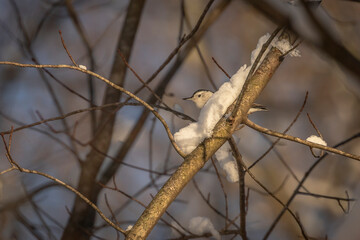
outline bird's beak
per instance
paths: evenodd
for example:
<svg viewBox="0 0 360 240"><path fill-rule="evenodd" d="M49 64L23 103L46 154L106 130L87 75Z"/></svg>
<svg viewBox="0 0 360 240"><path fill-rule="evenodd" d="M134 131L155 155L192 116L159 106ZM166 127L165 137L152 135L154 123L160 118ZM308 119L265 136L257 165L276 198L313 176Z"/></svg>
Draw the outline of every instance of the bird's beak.
<svg viewBox="0 0 360 240"><path fill-rule="evenodd" d="M183 100L191 100L193 98L191 97L186 97L188 98L183 98Z"/></svg>

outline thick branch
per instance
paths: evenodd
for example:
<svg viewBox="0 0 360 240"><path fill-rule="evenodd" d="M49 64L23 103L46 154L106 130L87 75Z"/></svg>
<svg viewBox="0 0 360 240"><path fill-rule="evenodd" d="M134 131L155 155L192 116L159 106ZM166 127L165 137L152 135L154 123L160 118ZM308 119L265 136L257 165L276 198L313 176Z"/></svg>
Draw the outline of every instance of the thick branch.
<svg viewBox="0 0 360 240"><path fill-rule="evenodd" d="M92 145L94 146L88 154L81 170L78 186L78 190L96 204L98 192L94 191L94 186L98 172L106 156L99 153L97 150L106 153L110 145L112 136L115 119L114 108L111 112L106 111L102 112L100 119L101 126L97 129ZM90 236L87 231L91 233L93 227L95 216L95 212L91 209L77 196L74 204L71 215L63 234L62 239L89 239ZM127 60L129 60L132 48L142 12L144 6L145 0L134 0L129 2L126 16L117 47L124 55ZM120 89L125 79L126 67L120 56L116 55L110 76L110 82L106 82L111 86L107 86L104 99L104 104L118 102L121 95Z"/></svg>
<svg viewBox="0 0 360 240"><path fill-rule="evenodd" d="M264 88L269 80L280 64L282 54L277 48L272 48L267 55L255 73L250 79L240 101L239 111L234 120L228 119L224 117L218 122L213 131L212 137L204 140L192 153L185 157L185 161L169 179L161 189L138 220L125 239L145 239L167 208L182 190L186 185L203 166L210 157L229 139L236 128L236 124L242 122L246 117L248 111L251 105ZM229 107L228 111L233 108Z"/></svg>
<svg viewBox="0 0 360 240"><path fill-rule="evenodd" d="M165 91L166 87L182 64L186 59L189 54L203 36L208 28L214 23L229 4L232 0L223 0L216 5L208 14L206 19L204 19L202 25L189 41L182 51L178 53L176 60L172 66L169 69L160 82L157 86L154 92L161 97L162 97ZM112 177L115 173L130 149L138 135L141 131L150 113L148 109L144 109L125 141L121 148L118 151L115 158L116 160L110 165L105 170L103 175L100 179L100 183L106 184ZM156 103L156 99L153 95L148 99L147 103L152 104ZM153 75L145 82L149 82L152 80L154 75ZM141 90L144 87L142 87L137 91L135 93ZM164 62L168 62L168 57ZM199 22L202 18L200 16ZM190 31L193 33L195 31Z"/></svg>

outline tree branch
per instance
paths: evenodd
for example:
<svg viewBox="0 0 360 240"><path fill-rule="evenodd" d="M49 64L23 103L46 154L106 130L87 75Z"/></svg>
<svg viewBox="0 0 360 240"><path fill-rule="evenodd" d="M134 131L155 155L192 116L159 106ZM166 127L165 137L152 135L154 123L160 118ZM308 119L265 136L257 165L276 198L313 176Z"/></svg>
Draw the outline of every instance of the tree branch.
<svg viewBox="0 0 360 240"><path fill-rule="evenodd" d="M272 48L267 55L254 74L249 80L248 87L242 90L244 93L239 106L239 111L234 121L224 117L218 122L213 130L213 134L211 138L205 139L195 150L185 157L185 161L169 179L157 194L138 220L125 239L131 240L134 239L145 239L158 221L166 209L198 171L202 168L207 161L231 136L237 127L237 123L241 123L246 117L248 111L254 101L265 87L267 83L282 61L281 57L282 53L277 48ZM284 38L289 36L285 30ZM229 106L228 112L234 107Z"/></svg>

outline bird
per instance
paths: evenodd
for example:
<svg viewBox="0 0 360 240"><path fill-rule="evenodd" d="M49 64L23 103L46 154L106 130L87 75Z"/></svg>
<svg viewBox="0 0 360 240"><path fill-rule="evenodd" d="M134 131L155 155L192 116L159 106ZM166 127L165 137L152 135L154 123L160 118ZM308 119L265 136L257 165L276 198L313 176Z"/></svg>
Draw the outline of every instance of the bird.
<svg viewBox="0 0 360 240"><path fill-rule="evenodd" d="M191 97L183 98L183 100L189 100L195 103L196 107L200 109L202 108L213 94L213 92L209 90L204 89L200 89L196 91L195 91ZM260 111L267 111L268 109L264 106L260 104L254 103L253 103L252 107L249 109L248 114L249 114Z"/></svg>

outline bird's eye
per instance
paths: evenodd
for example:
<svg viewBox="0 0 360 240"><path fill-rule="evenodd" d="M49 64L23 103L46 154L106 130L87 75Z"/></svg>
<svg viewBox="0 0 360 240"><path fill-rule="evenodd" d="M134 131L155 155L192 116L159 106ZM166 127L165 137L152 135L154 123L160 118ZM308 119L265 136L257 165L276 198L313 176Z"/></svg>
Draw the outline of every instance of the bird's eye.
<svg viewBox="0 0 360 240"><path fill-rule="evenodd" d="M201 96L201 94L198 94L199 99Z"/></svg>

